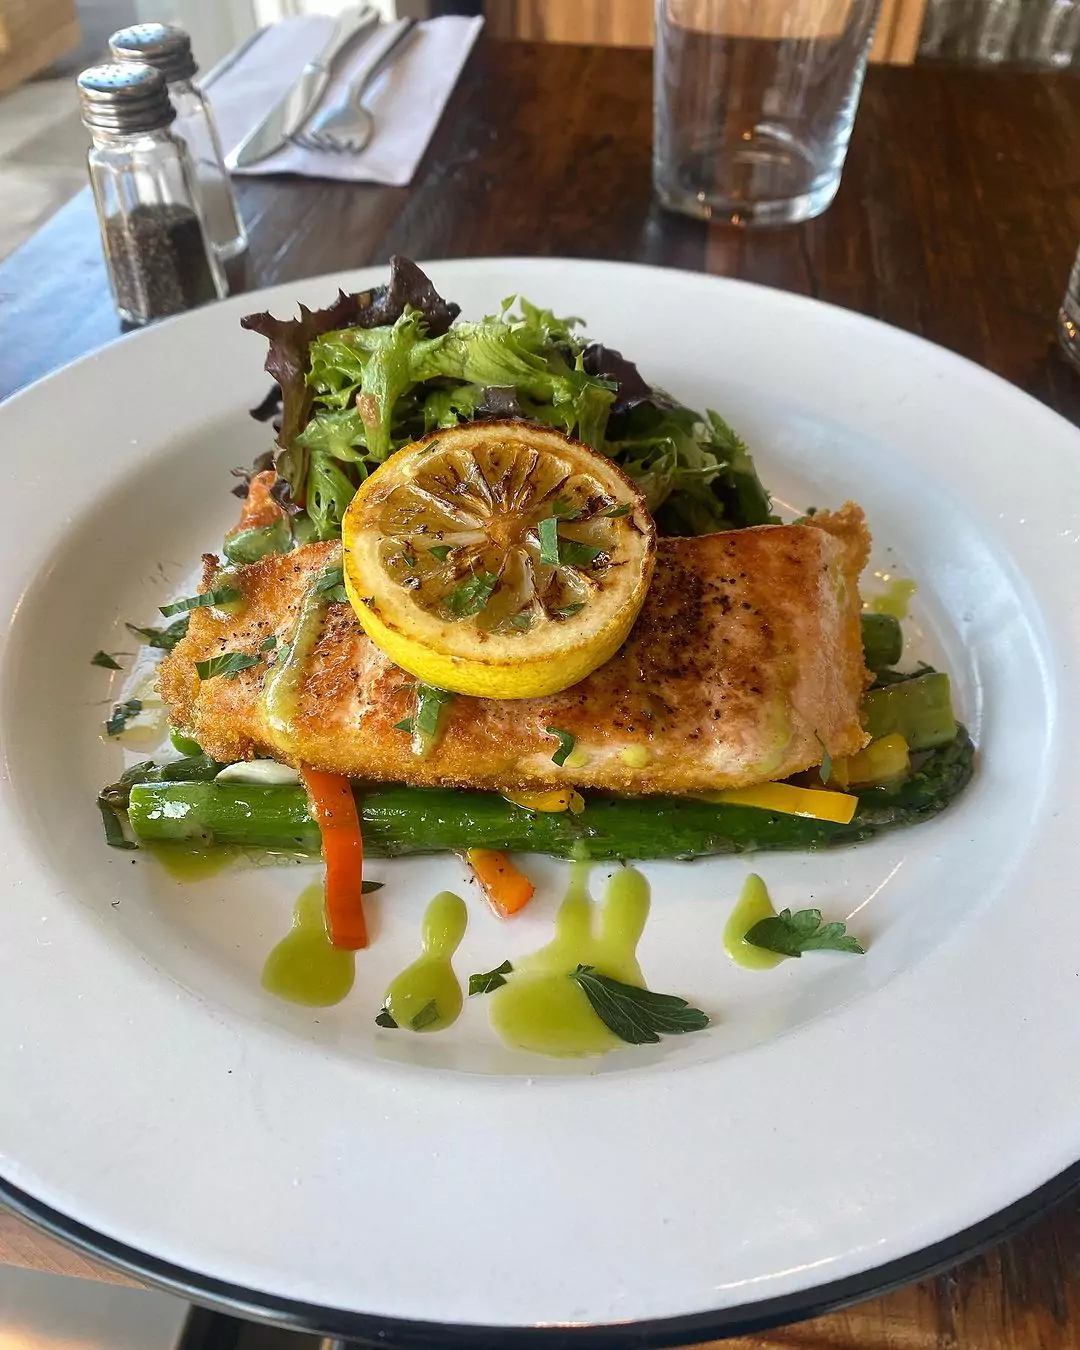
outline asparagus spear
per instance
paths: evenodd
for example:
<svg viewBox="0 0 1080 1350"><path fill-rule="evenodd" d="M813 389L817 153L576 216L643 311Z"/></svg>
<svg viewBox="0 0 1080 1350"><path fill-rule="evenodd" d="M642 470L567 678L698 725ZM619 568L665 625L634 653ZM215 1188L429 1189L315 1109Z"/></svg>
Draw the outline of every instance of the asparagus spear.
<svg viewBox="0 0 1080 1350"><path fill-rule="evenodd" d="M901 734L912 751L926 750L949 743L957 736L957 726L951 702L949 678L942 672L931 672L869 691L865 697L861 708L863 724L874 740L895 732Z"/></svg>
<svg viewBox="0 0 1080 1350"><path fill-rule="evenodd" d="M812 850L853 841L937 814L962 790L972 773L973 746L962 727L954 742L933 752L918 772L898 786L861 791L859 809L850 825L810 820L749 807L670 797L620 798L590 795L582 815L533 813L493 794L452 790L391 787L358 794L366 851L375 856L451 851L474 847L606 860L679 858L776 849ZM130 788L129 820L136 837L143 843L228 844L318 853L321 842L302 788L173 781L135 783Z"/></svg>

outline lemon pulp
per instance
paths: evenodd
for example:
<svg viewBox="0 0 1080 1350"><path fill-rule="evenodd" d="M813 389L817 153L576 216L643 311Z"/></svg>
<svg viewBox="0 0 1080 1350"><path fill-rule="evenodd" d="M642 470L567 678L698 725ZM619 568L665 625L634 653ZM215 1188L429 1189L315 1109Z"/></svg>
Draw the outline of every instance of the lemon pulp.
<svg viewBox="0 0 1080 1350"><path fill-rule="evenodd" d="M638 489L605 457L551 430L515 422L488 422L439 431L396 453L361 486L346 514L343 529L345 584L356 613L371 639L401 667L425 682L457 692L492 698L531 697L566 689L611 657L625 639L644 601L654 561L655 528Z"/></svg>

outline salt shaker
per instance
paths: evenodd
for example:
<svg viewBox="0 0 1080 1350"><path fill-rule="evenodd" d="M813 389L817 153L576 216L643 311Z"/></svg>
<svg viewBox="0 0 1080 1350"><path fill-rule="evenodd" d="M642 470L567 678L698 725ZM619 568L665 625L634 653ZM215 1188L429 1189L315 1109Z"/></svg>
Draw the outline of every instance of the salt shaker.
<svg viewBox="0 0 1080 1350"><path fill-rule="evenodd" d="M82 118L92 137L88 163L114 299L122 320L138 325L197 306L228 294L221 264L206 237L191 157L183 140L170 132L175 117L163 74L146 64L128 63L96 66L83 71L77 80Z"/></svg>
<svg viewBox="0 0 1080 1350"><path fill-rule="evenodd" d="M220 259L227 261L243 252L249 243L237 208L212 111L206 97L193 81L198 71L188 34L181 28L156 22L147 22L120 29L110 39L110 49L113 59L120 62L142 62L156 67L167 80L169 96L177 115L175 130L185 138L194 161L207 231Z"/></svg>

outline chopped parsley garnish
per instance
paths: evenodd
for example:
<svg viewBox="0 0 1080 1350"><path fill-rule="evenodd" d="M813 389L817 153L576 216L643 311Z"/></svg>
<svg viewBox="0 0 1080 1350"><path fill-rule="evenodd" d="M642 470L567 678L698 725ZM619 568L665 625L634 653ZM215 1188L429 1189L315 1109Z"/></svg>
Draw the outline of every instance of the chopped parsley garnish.
<svg viewBox="0 0 1080 1350"><path fill-rule="evenodd" d="M512 616L510 620L512 627L520 631L526 631L532 626L533 618L531 611L523 610Z"/></svg>
<svg viewBox="0 0 1080 1350"><path fill-rule="evenodd" d="M196 672L201 680L207 680L220 675L233 676L258 664L261 657L233 651L219 654L207 660L195 663Z"/></svg>
<svg viewBox="0 0 1080 1350"><path fill-rule="evenodd" d="M410 734L414 731L414 719L411 717L407 717L395 724L393 729Z"/></svg>
<svg viewBox="0 0 1080 1350"><path fill-rule="evenodd" d="M504 960L499 966L490 971L470 975L468 990L469 996L488 993L507 983L505 976L513 971L513 967L509 960Z"/></svg>
<svg viewBox="0 0 1080 1350"><path fill-rule="evenodd" d="M606 518L615 518L622 517L629 514L632 509L631 504L623 503L613 507L603 513Z"/></svg>
<svg viewBox="0 0 1080 1350"><path fill-rule="evenodd" d="M422 753L429 749L438 735L440 722L444 708L452 702L455 697L453 693L419 682L416 686L416 704L411 729L422 744L421 749L416 753Z"/></svg>
<svg viewBox="0 0 1080 1350"><path fill-rule="evenodd" d="M409 1025L412 1030L418 1031L438 1021L440 1017L435 1000L431 1000L414 1015L410 1019Z"/></svg>
<svg viewBox="0 0 1080 1350"><path fill-rule="evenodd" d="M557 497L551 508L553 516L558 520L572 521L580 519L584 513L581 509L574 507L572 503L562 497Z"/></svg>
<svg viewBox="0 0 1080 1350"><path fill-rule="evenodd" d="M831 922L823 925L820 909L806 909L795 912L785 909L777 915L760 920L745 935L745 940L751 944L784 956L799 958L805 951L826 950L864 955L865 950L855 937L847 935L844 922Z"/></svg>
<svg viewBox="0 0 1080 1350"><path fill-rule="evenodd" d="M170 652L187 633L190 616L186 614L165 628L149 627L140 627L127 622L125 625L129 632L143 640L149 647Z"/></svg>
<svg viewBox="0 0 1080 1350"><path fill-rule="evenodd" d="M603 549L572 540L561 540L561 561L563 565L576 567L580 568L590 566L603 551Z"/></svg>
<svg viewBox="0 0 1080 1350"><path fill-rule="evenodd" d="M226 605L241 598L241 592L236 588L226 584L201 594L179 600L158 609L163 616L168 617L203 607Z"/></svg>
<svg viewBox="0 0 1080 1350"><path fill-rule="evenodd" d="M474 616L485 608L498 582L497 576L484 571L468 578L447 595L444 600L445 606L454 617L460 619Z"/></svg>
<svg viewBox="0 0 1080 1350"><path fill-rule="evenodd" d="M820 735L816 735L816 739L822 748L823 756L819 769L820 778L823 783L827 783L832 775L832 761L831 756L825 744Z"/></svg>
<svg viewBox="0 0 1080 1350"><path fill-rule="evenodd" d="M338 586L343 584L343 568L339 566L328 566L321 571L315 580L314 587L317 594L323 595Z"/></svg>
<svg viewBox="0 0 1080 1350"><path fill-rule="evenodd" d="M128 721L139 714L142 710L142 702L138 699L129 699L116 705L105 724L106 734L111 737L118 736L125 728Z"/></svg>
<svg viewBox="0 0 1080 1350"><path fill-rule="evenodd" d="M436 558L440 562L444 562L452 551L451 546L445 545L437 545L428 547L428 552Z"/></svg>
<svg viewBox="0 0 1080 1350"><path fill-rule="evenodd" d="M403 549L402 554L404 561L408 567L413 568L417 565L417 559L415 554L407 544Z"/></svg>
<svg viewBox="0 0 1080 1350"><path fill-rule="evenodd" d="M272 650L277 644L278 640L276 635L269 635L262 643L260 649L261 651L266 652Z"/></svg>
<svg viewBox="0 0 1080 1350"><path fill-rule="evenodd" d="M398 1029L398 1024L392 1016L388 1009L384 1007L380 1010L375 1019L376 1025L390 1029Z"/></svg>
<svg viewBox="0 0 1080 1350"><path fill-rule="evenodd" d="M121 670L122 668L119 662L115 660L114 656L104 651L99 650L92 656L91 661L92 665L112 670Z"/></svg>
<svg viewBox="0 0 1080 1350"><path fill-rule="evenodd" d="M592 966L580 965L568 975L583 991L600 1019L619 1039L634 1045L657 1043L662 1035L679 1035L707 1028L710 1024L710 1018L701 1010L690 1006L686 1000L674 995L661 994L621 982L598 973Z"/></svg>
<svg viewBox="0 0 1080 1350"><path fill-rule="evenodd" d="M348 597L344 584L343 570L341 566L331 566L323 569L317 578L314 585L315 592L330 603L349 603Z"/></svg>
<svg viewBox="0 0 1080 1350"><path fill-rule="evenodd" d="M547 734L557 738L559 744L557 749L551 757L553 763L561 768L565 762L574 749L576 744L576 738L573 734L561 729L549 726L545 728Z"/></svg>
<svg viewBox="0 0 1080 1350"><path fill-rule="evenodd" d="M575 602L555 609L551 611L553 617L560 619L565 619L573 616L585 608L585 602Z"/></svg>
<svg viewBox="0 0 1080 1350"><path fill-rule="evenodd" d="M538 522L538 534L540 545L540 562L552 566L559 566L560 560L557 517L551 516Z"/></svg>

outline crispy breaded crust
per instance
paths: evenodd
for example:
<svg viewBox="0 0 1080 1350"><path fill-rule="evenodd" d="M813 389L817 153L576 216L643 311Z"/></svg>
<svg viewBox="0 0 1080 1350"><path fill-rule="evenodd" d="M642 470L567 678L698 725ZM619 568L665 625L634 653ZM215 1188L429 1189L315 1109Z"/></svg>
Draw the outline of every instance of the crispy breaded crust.
<svg viewBox="0 0 1080 1350"><path fill-rule="evenodd" d="M858 576L870 549L862 510L850 503L805 525L769 526L699 537L659 540L655 575L644 608L626 644L613 659L573 688L542 699L494 701L457 697L444 714L444 732L427 760L411 754L410 737L394 725L412 714L412 680L372 645L347 605L332 604L307 667L288 734L273 731L259 697L268 670L265 661L235 676L200 681L194 663L228 650L257 654L268 635L290 641L304 593L337 545L313 543L286 555L272 555L235 573L246 604L238 618L205 607L192 611L188 635L162 663L158 685L176 724L218 760L231 761L262 755L364 779L516 790L568 784L623 793L693 793L780 779L821 762L824 747L834 758L856 752L867 741L857 715L865 683L859 617ZM557 743L544 728L557 727L575 736L577 752L562 769L551 761ZM208 558L205 586L212 584L217 567Z"/></svg>

